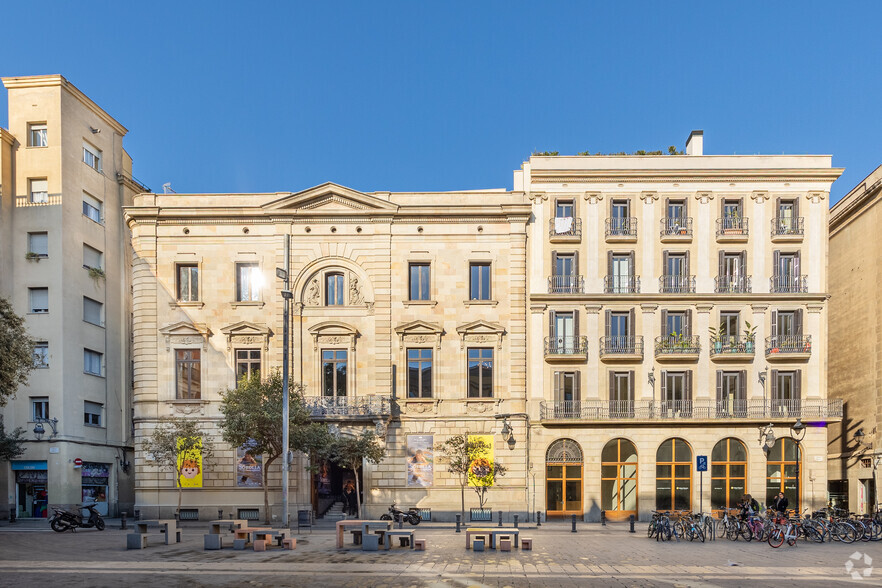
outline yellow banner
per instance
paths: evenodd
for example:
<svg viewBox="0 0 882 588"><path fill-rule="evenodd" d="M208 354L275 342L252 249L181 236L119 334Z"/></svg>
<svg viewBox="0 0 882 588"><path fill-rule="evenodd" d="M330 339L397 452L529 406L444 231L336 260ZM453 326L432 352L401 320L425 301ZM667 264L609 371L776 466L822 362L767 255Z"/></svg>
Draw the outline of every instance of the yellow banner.
<svg viewBox="0 0 882 588"><path fill-rule="evenodd" d="M180 488L203 488L203 483L202 443L200 438L192 448L181 450L185 446L191 446L184 438L179 438L177 442L179 451L177 459L177 465Z"/></svg>
<svg viewBox="0 0 882 588"><path fill-rule="evenodd" d="M491 435L469 435L468 439L470 443L477 441L482 441L486 446L484 450L475 452L470 456L471 460L468 473L469 486L493 486L493 478L492 474L494 465L494 437Z"/></svg>

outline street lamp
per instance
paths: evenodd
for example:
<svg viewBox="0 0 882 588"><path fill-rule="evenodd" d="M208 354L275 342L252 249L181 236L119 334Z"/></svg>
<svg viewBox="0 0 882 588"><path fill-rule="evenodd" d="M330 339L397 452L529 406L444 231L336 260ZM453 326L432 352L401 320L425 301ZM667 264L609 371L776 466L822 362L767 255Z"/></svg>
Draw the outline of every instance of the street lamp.
<svg viewBox="0 0 882 588"><path fill-rule="evenodd" d="M792 435L796 444L796 484L797 506L797 517L801 516L801 504L800 481L800 461L801 457L800 450L800 444L806 433L806 426L802 423L800 418L798 418L795 424L791 426Z"/></svg>
<svg viewBox="0 0 882 588"><path fill-rule="evenodd" d="M289 509L289 471L293 460L293 456L290 450L289 411L289 317L290 303L294 295L290 289L290 235L285 235L284 246L285 268L276 268L276 275L284 284L284 288L280 291L283 299L283 369L282 444L284 451L284 461L282 469L282 517L284 528L290 528Z"/></svg>
<svg viewBox="0 0 882 588"><path fill-rule="evenodd" d="M46 433L43 423L48 423L52 430L50 437L51 439L57 436L57 427L56 427L58 420L57 418L50 419L42 417L35 417L35 425L33 432L38 440L42 440L42 436Z"/></svg>

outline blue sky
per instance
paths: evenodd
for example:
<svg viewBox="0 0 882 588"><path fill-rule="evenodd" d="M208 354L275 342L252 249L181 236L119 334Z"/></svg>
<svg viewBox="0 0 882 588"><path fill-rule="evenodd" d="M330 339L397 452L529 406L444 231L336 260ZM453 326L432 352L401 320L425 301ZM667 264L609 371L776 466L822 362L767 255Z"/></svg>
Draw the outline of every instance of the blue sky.
<svg viewBox="0 0 882 588"><path fill-rule="evenodd" d="M847 171L834 185L834 202L882 162L882 37L879 33L881 2L603 2L282 2L89 2L28 2L4 5L4 40L0 55L0 76L61 73L130 129L125 145L135 162L134 175L158 192L166 181L178 192L297 191L328 180L366 191L447 190L511 187L511 173L535 150L610 152L682 147L691 129L705 130L705 153L823 153ZM0 91L0 125L6 126L6 94Z"/></svg>

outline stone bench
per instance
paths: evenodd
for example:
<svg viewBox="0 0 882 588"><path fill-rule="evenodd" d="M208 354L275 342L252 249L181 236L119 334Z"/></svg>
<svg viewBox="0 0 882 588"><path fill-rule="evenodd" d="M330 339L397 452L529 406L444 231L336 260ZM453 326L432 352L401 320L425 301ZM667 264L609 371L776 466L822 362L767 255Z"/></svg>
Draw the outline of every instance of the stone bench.
<svg viewBox="0 0 882 588"><path fill-rule="evenodd" d="M147 548L147 533L132 533L127 535L127 549L143 549Z"/></svg>

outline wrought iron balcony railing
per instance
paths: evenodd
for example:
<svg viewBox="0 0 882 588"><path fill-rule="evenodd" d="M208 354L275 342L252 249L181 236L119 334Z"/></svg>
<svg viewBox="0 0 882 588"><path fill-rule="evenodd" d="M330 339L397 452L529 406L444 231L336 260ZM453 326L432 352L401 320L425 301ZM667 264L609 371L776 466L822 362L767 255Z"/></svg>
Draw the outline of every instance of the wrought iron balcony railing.
<svg viewBox="0 0 882 588"><path fill-rule="evenodd" d="M304 398L304 403L313 418L354 417L372 417L387 416L392 414L392 401L391 396L381 395L370 395L366 396L310 396Z"/></svg>
<svg viewBox="0 0 882 588"><path fill-rule="evenodd" d="M581 238L582 232L582 219L574 217L556 217L549 220L549 237L566 237Z"/></svg>
<svg viewBox="0 0 882 588"><path fill-rule="evenodd" d="M723 336L710 339L710 355L712 356L731 354L735 355L746 354L755 354L755 340L737 337L729 337Z"/></svg>
<svg viewBox="0 0 882 588"><path fill-rule="evenodd" d="M551 355L587 355L588 343L586 336L561 336L559 337L546 337L544 340L544 352L546 356Z"/></svg>
<svg viewBox="0 0 882 588"><path fill-rule="evenodd" d="M700 353L700 343L699 336L668 335L655 337L655 356L682 355L694 355Z"/></svg>
<svg viewBox="0 0 882 588"><path fill-rule="evenodd" d="M548 278L548 294L563 294L584 293L584 278L580 275L554 275Z"/></svg>
<svg viewBox="0 0 882 588"><path fill-rule="evenodd" d="M714 399L682 400L636 400L602 400L542 401L540 405L540 415L543 420L564 420L601 421L627 419L660 421L683 420L729 420L798 419L835 419L843 417L843 401L839 399L745 399L728 398L718 401Z"/></svg>
<svg viewBox="0 0 882 588"><path fill-rule="evenodd" d="M776 217L771 220L771 237L786 236L800 237L804 235L804 217Z"/></svg>
<svg viewBox="0 0 882 588"><path fill-rule="evenodd" d="M723 236L741 236L745 237L749 235L748 226L748 220L739 216L724 216L716 220L716 233L718 237Z"/></svg>
<svg viewBox="0 0 882 588"><path fill-rule="evenodd" d="M734 276L724 275L715 277L715 293L751 293L751 276Z"/></svg>
<svg viewBox="0 0 882 588"><path fill-rule="evenodd" d="M635 336L605 336L600 338L600 347L602 355L643 355L643 335Z"/></svg>
<svg viewBox="0 0 882 588"><path fill-rule="evenodd" d="M640 293L640 280L639 276L629 275L606 275L604 278L604 292L616 294Z"/></svg>
<svg viewBox="0 0 882 588"><path fill-rule="evenodd" d="M774 275L770 280L770 292L775 293L808 293L807 279L807 275Z"/></svg>
<svg viewBox="0 0 882 588"><path fill-rule="evenodd" d="M683 275L662 275L659 279L659 289L660 293L694 293L696 281L695 276Z"/></svg>
<svg viewBox="0 0 882 588"><path fill-rule="evenodd" d="M606 219L606 229L605 234L607 238L613 237L636 238L637 234L637 221L636 217L614 217Z"/></svg>
<svg viewBox="0 0 882 588"><path fill-rule="evenodd" d="M783 355L790 354L811 354L811 335L776 335L765 338L766 347L766 355L770 356L779 354Z"/></svg>
<svg viewBox="0 0 882 588"><path fill-rule="evenodd" d="M661 226L660 237L683 237L685 238L693 236L693 221L692 217L665 217L661 219Z"/></svg>

